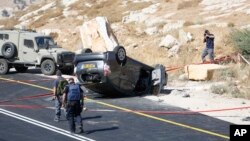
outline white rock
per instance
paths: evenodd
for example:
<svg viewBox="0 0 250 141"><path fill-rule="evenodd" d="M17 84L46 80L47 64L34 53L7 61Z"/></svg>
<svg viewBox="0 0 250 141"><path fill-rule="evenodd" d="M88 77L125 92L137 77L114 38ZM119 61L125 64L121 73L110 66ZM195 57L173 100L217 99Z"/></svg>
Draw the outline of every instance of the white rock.
<svg viewBox="0 0 250 141"><path fill-rule="evenodd" d="M28 18L38 14L39 12L44 11L45 11L56 6L56 2L51 2L53 3L50 3L44 6L39 9L24 15L18 19L20 20L18 21L24 21L28 19Z"/></svg>
<svg viewBox="0 0 250 141"><path fill-rule="evenodd" d="M240 7L244 7L246 3L245 4L246 0L213 0L215 1L207 0L203 0L201 3L202 6L204 6L204 9L205 11L209 11L218 10L222 12L227 13L232 12L230 11L237 9L238 11ZM242 9L242 13L244 10L245 9ZM249 10L249 7L248 8Z"/></svg>
<svg viewBox="0 0 250 141"><path fill-rule="evenodd" d="M192 41L193 38L190 32L187 32L187 33L182 29L180 30L179 31L179 40L181 44L182 44Z"/></svg>
<svg viewBox="0 0 250 141"><path fill-rule="evenodd" d="M178 22L174 21L170 21L165 25L164 26L162 32L164 34L168 33L169 31L179 29L183 27L184 23L184 21L176 21Z"/></svg>
<svg viewBox="0 0 250 141"><path fill-rule="evenodd" d="M184 70L188 75L188 79L193 80L208 80L212 79L214 71L218 70L222 70L227 68L229 68L221 65L213 64L200 64L198 65L189 65L185 66Z"/></svg>
<svg viewBox="0 0 250 141"><path fill-rule="evenodd" d="M169 49L176 45L177 45L181 44L177 41L177 39L170 35L165 36L167 37L162 38L160 43L159 46L161 47L165 47Z"/></svg>
<svg viewBox="0 0 250 141"><path fill-rule="evenodd" d="M89 48L93 50L95 52L99 52L112 51L114 48L115 47L119 45L118 41L113 32L108 22L106 17L97 17L94 19L84 23L80 28L81 40L82 40L83 48Z"/></svg>
<svg viewBox="0 0 250 141"><path fill-rule="evenodd" d="M171 48L168 50L168 57L171 57L176 56L179 51L181 46L178 44L176 45L175 45Z"/></svg>
<svg viewBox="0 0 250 141"><path fill-rule="evenodd" d="M63 5L68 6L80 0L62 0Z"/></svg>
<svg viewBox="0 0 250 141"><path fill-rule="evenodd" d="M156 27L150 27L152 28L147 28L145 31L146 34L151 35L158 33L158 28Z"/></svg>
<svg viewBox="0 0 250 141"><path fill-rule="evenodd" d="M146 24L146 21L150 21L149 17L151 17L148 15L155 13L157 11L160 4L161 3L156 3L158 4L154 4L148 7L138 11L131 11L129 15L124 17L123 16L122 22L125 23L135 22L139 23L143 23L145 22Z"/></svg>

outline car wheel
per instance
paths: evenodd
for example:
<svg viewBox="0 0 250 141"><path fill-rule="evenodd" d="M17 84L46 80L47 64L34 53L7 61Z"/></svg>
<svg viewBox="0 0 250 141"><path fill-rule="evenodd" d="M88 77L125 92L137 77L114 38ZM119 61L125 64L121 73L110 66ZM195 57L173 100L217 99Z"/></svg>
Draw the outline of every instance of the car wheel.
<svg viewBox="0 0 250 141"><path fill-rule="evenodd" d="M55 63L51 60L47 59L48 60L44 60L41 65L41 70L43 74L48 75L53 75L55 73L56 69Z"/></svg>
<svg viewBox="0 0 250 141"><path fill-rule="evenodd" d="M5 43L2 47L2 51L1 49L2 53L2 54L5 58L10 59L16 56L17 52L16 46L12 43Z"/></svg>
<svg viewBox="0 0 250 141"><path fill-rule="evenodd" d="M13 67L15 68L17 72L23 73L27 71L28 69L28 67L17 65Z"/></svg>
<svg viewBox="0 0 250 141"><path fill-rule="evenodd" d="M121 46L118 46L114 48L115 56L116 54L116 59L119 65L125 65L127 59L126 52L125 48Z"/></svg>
<svg viewBox="0 0 250 141"><path fill-rule="evenodd" d="M7 61L4 59L0 59L0 75L2 75L8 73L9 69L9 65Z"/></svg>
<svg viewBox="0 0 250 141"><path fill-rule="evenodd" d="M85 48L80 52L85 53L92 53L92 50L89 48Z"/></svg>

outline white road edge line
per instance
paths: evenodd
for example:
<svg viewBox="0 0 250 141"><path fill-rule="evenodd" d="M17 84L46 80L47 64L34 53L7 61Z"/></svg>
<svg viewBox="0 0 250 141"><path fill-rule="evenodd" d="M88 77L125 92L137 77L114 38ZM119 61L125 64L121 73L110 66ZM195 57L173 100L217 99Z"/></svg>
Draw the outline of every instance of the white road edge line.
<svg viewBox="0 0 250 141"><path fill-rule="evenodd" d="M4 109L0 108L0 113L1 113L8 116L24 121L35 125L52 131L56 132L69 137L73 138L77 140L84 141L95 141L95 140L82 136L75 134L70 134L70 132L63 129L58 128L54 126L52 126L48 124L32 119L18 114L16 113L11 112Z"/></svg>

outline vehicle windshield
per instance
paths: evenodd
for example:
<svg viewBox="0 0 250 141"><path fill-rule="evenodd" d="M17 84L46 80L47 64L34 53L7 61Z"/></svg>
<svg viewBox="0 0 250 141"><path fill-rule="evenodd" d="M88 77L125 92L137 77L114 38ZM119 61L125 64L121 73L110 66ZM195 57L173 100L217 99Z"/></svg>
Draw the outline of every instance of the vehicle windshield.
<svg viewBox="0 0 250 141"><path fill-rule="evenodd" d="M38 48L55 47L56 47L56 45L51 37L37 37L35 38Z"/></svg>

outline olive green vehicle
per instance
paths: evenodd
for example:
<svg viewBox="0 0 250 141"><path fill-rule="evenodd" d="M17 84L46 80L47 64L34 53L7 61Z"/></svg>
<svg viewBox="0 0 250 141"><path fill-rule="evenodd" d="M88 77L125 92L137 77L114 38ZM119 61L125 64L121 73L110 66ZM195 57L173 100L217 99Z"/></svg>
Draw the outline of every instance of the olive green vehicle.
<svg viewBox="0 0 250 141"><path fill-rule="evenodd" d="M74 66L73 62L75 55L74 53L66 50L57 46L57 44L53 41L52 37L41 34L33 31L21 30L0 30L0 75L8 73L10 68L14 67L17 72L23 72L27 71L28 67L33 66L41 68L41 72L46 75L53 75L57 69L61 69L62 73L72 74L74 70Z"/></svg>

